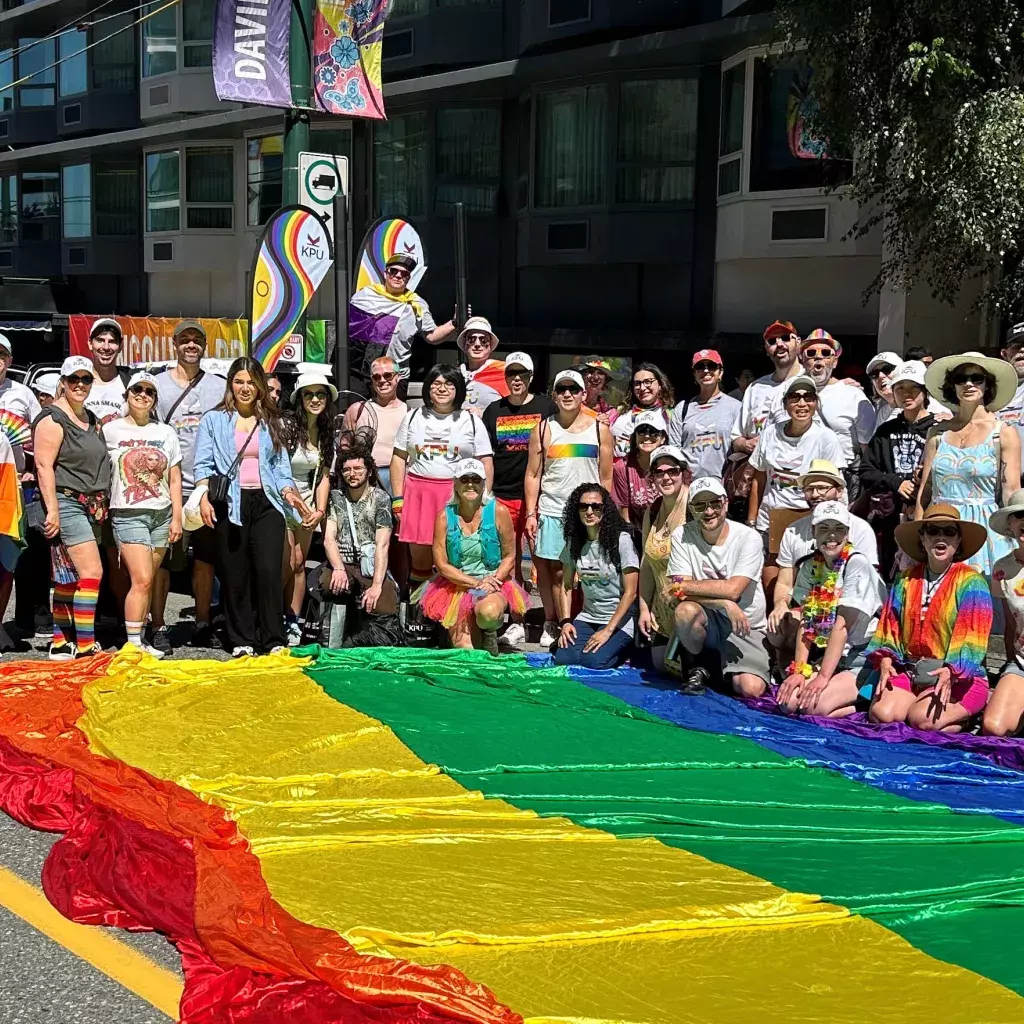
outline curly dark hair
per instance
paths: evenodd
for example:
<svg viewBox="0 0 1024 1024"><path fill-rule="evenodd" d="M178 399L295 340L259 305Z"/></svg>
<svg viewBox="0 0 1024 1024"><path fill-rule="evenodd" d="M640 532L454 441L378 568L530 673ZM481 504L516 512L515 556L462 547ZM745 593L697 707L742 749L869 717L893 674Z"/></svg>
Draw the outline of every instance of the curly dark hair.
<svg viewBox="0 0 1024 1024"><path fill-rule="evenodd" d="M648 362L641 362L633 367L630 377L630 386L629 401L635 401L636 397L634 383L635 375L642 371L647 371L657 378L660 386L660 404L667 409L671 409L676 405L673 387L665 373L655 364Z"/></svg>
<svg viewBox="0 0 1024 1024"><path fill-rule="evenodd" d="M947 372L942 384L941 395L947 404L958 407L959 403L952 378L957 372L962 370L964 366L977 365L968 361L952 368ZM979 366L985 377L985 385L983 395L983 405L987 408L995 397L997 384L995 376Z"/></svg>
<svg viewBox="0 0 1024 1024"><path fill-rule="evenodd" d="M341 469L342 463L349 458L365 459L370 470L371 483L379 484L373 452L375 440L375 431L369 427L360 427L353 430L336 429L330 465L330 472L332 489L342 486ZM337 420L337 427L340 428L341 418Z"/></svg>
<svg viewBox="0 0 1024 1024"><path fill-rule="evenodd" d="M290 453L294 453L300 446L305 447L310 443L308 421L300 395L295 393L293 399L297 397L295 404L287 407L281 416L285 443ZM316 418L317 438L322 464L326 466L330 466L334 453L334 425L336 417L332 399L331 401L328 388L328 400L323 411Z"/></svg>
<svg viewBox="0 0 1024 1024"><path fill-rule="evenodd" d="M437 364L430 369L425 378L422 387L422 399L425 407L434 412L430 392L431 385L440 377L455 385L455 395L453 403L453 412L461 411L467 392L466 380L459 367L443 364Z"/></svg>
<svg viewBox="0 0 1024 1024"><path fill-rule="evenodd" d="M360 445L353 445L346 448L339 447L337 454L336 469L336 479L332 479L332 489L345 489L345 482L341 472L345 462L355 460L362 462L367 471L367 484L371 487L381 487L371 448Z"/></svg>
<svg viewBox="0 0 1024 1024"><path fill-rule="evenodd" d="M604 555L617 569L622 570L619 549L619 535L629 527L621 518L619 511L610 494L599 483L580 484L568 497L562 516L563 537L574 563L578 563L584 544L589 540L586 528L580 520L580 503L583 495L590 493L600 494L603 501L603 515L600 523L597 543Z"/></svg>

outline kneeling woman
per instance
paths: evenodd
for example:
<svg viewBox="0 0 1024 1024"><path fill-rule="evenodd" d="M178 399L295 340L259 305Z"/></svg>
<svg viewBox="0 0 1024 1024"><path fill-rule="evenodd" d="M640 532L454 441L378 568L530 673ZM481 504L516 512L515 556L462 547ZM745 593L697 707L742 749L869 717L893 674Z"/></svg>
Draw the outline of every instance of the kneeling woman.
<svg viewBox="0 0 1024 1024"><path fill-rule="evenodd" d="M562 584L553 591L562 629L554 656L556 664L576 664L595 669L613 668L625 660L634 635L639 576L639 558L628 529L609 493L599 485L581 484L568 497L563 516L564 547L561 557L563 568ZM575 619L568 617L577 578L583 599L582 609Z"/></svg>
<svg viewBox="0 0 1024 1024"><path fill-rule="evenodd" d="M794 661L776 699L782 709L791 713L801 712L840 718L853 712L863 686L872 692L874 671L867 664L864 652L877 627L878 619L886 594L884 584L867 557L854 550L849 538L851 514L846 504L828 500L818 505L812 513L812 527L816 550L801 566L795 590L808 596L804 599Z"/></svg>
<svg viewBox="0 0 1024 1024"><path fill-rule="evenodd" d="M447 628L454 648L482 648L497 657L498 651L496 632L507 609L522 616L528 608L527 594L512 577L515 558L515 534L510 514L505 507L486 492L484 464L471 457L456 463L453 468L453 494L449 502L437 515L434 528L433 557L437 572L413 598L420 600L424 614Z"/></svg>
<svg viewBox="0 0 1024 1024"><path fill-rule="evenodd" d="M952 505L930 505L921 519L899 525L895 532L897 543L917 564L898 576L888 596L877 629L867 651L868 662L880 671L870 718L879 723L904 721L916 729L956 732L984 709L990 689L984 664L994 608L986 579L964 562L986 545L986 527L961 519Z"/></svg>

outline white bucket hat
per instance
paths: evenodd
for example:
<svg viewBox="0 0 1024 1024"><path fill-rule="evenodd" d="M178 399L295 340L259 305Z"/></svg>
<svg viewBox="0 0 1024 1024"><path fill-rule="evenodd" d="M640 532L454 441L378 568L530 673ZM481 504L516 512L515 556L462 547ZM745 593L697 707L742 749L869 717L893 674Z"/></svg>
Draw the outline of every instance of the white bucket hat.
<svg viewBox="0 0 1024 1024"><path fill-rule="evenodd" d="M322 372L301 374L297 377L295 388L291 396L292 404L297 406L300 401L301 391L306 387L318 385L325 387L330 393L332 401L336 401L338 396L337 388L327 378Z"/></svg>
<svg viewBox="0 0 1024 1024"><path fill-rule="evenodd" d="M998 509L989 517L989 527L991 531L1005 537L1010 537L1009 530L1009 518L1016 514L1024 514L1024 489L1018 489L1011 496L1007 505Z"/></svg>
<svg viewBox="0 0 1024 1024"><path fill-rule="evenodd" d="M490 323L485 317L479 316L470 316L466 321L462 330L458 336L457 341L457 345L460 350L465 350L464 340L466 335L470 333L481 332L489 334L491 338L491 352L495 349L499 342L498 338L493 331Z"/></svg>

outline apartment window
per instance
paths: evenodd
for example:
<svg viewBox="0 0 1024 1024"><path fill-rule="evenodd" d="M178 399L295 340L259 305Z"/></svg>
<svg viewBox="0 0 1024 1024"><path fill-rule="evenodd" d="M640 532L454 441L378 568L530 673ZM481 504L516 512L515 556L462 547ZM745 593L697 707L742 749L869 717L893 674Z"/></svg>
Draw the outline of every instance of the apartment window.
<svg viewBox="0 0 1024 1024"><path fill-rule="evenodd" d="M450 209L455 202L463 202L468 212L495 213L500 175L500 111L496 108L439 108L436 114L435 175L435 209Z"/></svg>
<svg viewBox="0 0 1024 1024"><path fill-rule="evenodd" d="M91 236L91 210L92 206L91 185L91 169L88 163L67 166L62 167L62 203L63 237L67 239L87 238Z"/></svg>
<svg viewBox="0 0 1024 1024"><path fill-rule="evenodd" d="M619 86L619 98L616 183L616 201L622 203L675 203L692 201L694 188L694 163L696 154L697 102L697 78L626 81Z"/></svg>
<svg viewBox="0 0 1024 1024"><path fill-rule="evenodd" d="M136 34L134 30L134 15L123 14L104 19L101 24L92 29L92 41L95 45L91 51L92 75L92 88L99 90L127 90L133 87L136 76Z"/></svg>
<svg viewBox="0 0 1024 1024"><path fill-rule="evenodd" d="M95 235L100 236L122 236L137 234L139 225L139 171L136 165L96 162L93 169L95 218Z"/></svg>
<svg viewBox="0 0 1024 1024"><path fill-rule="evenodd" d="M746 61L742 61L725 71L722 76L722 86L720 130L718 196L739 192L741 188L742 156L743 147L746 74Z"/></svg>
<svg viewBox="0 0 1024 1024"><path fill-rule="evenodd" d="M374 125L374 161L378 215L412 217L425 215L428 211L428 120L425 111L394 116L386 122L380 122Z"/></svg>
<svg viewBox="0 0 1024 1024"><path fill-rule="evenodd" d="M152 3L146 11L160 11L142 22L142 77L149 77L177 71L177 5L167 7L162 3Z"/></svg>
<svg viewBox="0 0 1024 1024"><path fill-rule="evenodd" d="M18 239L18 215L19 211L18 194L18 179L16 175L0 176L0 240L4 243L16 243Z"/></svg>
<svg viewBox="0 0 1024 1024"><path fill-rule="evenodd" d="M18 39L18 46L22 49L17 58L17 79L29 77L28 83L17 87L17 102L19 107L32 108L52 106L55 100L55 42L53 38L38 40L30 38Z"/></svg>
<svg viewBox="0 0 1024 1024"><path fill-rule="evenodd" d="M183 0L182 11L183 65L186 68L212 67L212 42L214 27L216 0Z"/></svg>
<svg viewBox="0 0 1024 1024"><path fill-rule="evenodd" d="M262 225L283 205L283 135L275 135L247 140L247 222L250 227Z"/></svg>
<svg viewBox="0 0 1024 1024"><path fill-rule="evenodd" d="M752 192L800 189L814 189L839 184L848 179L853 165L847 160L834 158L829 152L825 141L814 136L809 126L809 120L814 113L809 92L811 70L805 61L780 62L760 57L754 63L753 88L753 117L751 147L750 188Z"/></svg>
<svg viewBox="0 0 1024 1024"><path fill-rule="evenodd" d="M590 85L539 94L537 98L536 206L556 208L600 204L605 200L606 158L607 92L605 85Z"/></svg>
<svg viewBox="0 0 1024 1024"><path fill-rule="evenodd" d="M146 232L177 231L180 227L180 158L178 149L146 154Z"/></svg>
<svg viewBox="0 0 1024 1024"><path fill-rule="evenodd" d="M407 16L423 15L428 13L429 7L429 0L395 0L391 13L388 17L393 18Z"/></svg>
<svg viewBox="0 0 1024 1024"><path fill-rule="evenodd" d="M9 111L14 109L14 93L11 87L15 79L15 63L11 50L2 50L0 54L0 111Z"/></svg>
<svg viewBox="0 0 1024 1024"><path fill-rule="evenodd" d="M185 156L186 204L186 226L190 229L201 229L230 230L233 225L233 148L229 146L188 147Z"/></svg>
<svg viewBox="0 0 1024 1024"><path fill-rule="evenodd" d="M76 96L87 91L88 79L86 48L87 42L87 32L76 30L62 33L58 39L58 50L60 62L58 69L58 80L59 96L64 97Z"/></svg>
<svg viewBox="0 0 1024 1024"><path fill-rule="evenodd" d="M55 172L24 172L21 177L21 236L23 241L58 241L60 237L59 213L60 209L59 191L60 187L60 175Z"/></svg>

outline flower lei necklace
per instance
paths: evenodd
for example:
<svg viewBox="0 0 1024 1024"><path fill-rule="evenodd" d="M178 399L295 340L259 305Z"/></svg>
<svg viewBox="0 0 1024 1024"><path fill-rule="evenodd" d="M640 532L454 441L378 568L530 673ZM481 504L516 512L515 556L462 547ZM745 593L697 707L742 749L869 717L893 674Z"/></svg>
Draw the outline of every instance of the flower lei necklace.
<svg viewBox="0 0 1024 1024"><path fill-rule="evenodd" d="M813 561L810 592L804 602L802 612L802 637L809 648L825 648L835 624L840 593L839 580L853 551L852 545L848 540L834 564L830 566L820 551L815 552Z"/></svg>

